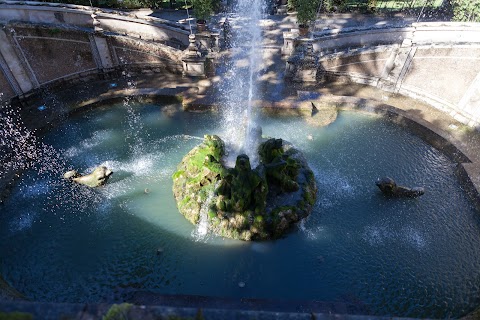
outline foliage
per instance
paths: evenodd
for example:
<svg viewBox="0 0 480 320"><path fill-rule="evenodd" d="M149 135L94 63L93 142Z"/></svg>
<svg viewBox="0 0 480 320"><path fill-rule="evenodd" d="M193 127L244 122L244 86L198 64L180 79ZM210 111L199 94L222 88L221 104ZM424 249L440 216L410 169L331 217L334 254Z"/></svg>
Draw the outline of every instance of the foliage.
<svg viewBox="0 0 480 320"><path fill-rule="evenodd" d="M323 3L323 7L322 9L327 12L342 12L346 10L347 6L347 1L345 0L324 0ZM370 2L371 1L376 1L374 0L368 0L369 4Z"/></svg>
<svg viewBox="0 0 480 320"><path fill-rule="evenodd" d="M128 318L128 312L132 306L132 304L127 303L124 303L120 304L113 304L107 312L105 316L103 316L102 320L127 320Z"/></svg>
<svg viewBox="0 0 480 320"><path fill-rule="evenodd" d="M287 3L287 8L289 11L293 11L295 8L295 0L288 0Z"/></svg>
<svg viewBox="0 0 480 320"><path fill-rule="evenodd" d="M191 0L191 1L193 8L195 17L196 16L197 20L206 20L213 14L214 10L214 0Z"/></svg>
<svg viewBox="0 0 480 320"><path fill-rule="evenodd" d="M451 4L453 9L453 21L461 21L480 22L480 1L464 0L451 0Z"/></svg>
<svg viewBox="0 0 480 320"><path fill-rule="evenodd" d="M170 8L170 1L164 0L90 0L43 0L41 1L49 2L64 3L80 5L89 6L91 5L95 7L106 8L121 8L128 9L149 8L153 9L164 8ZM184 1L177 1L175 5L178 8L184 7Z"/></svg>
<svg viewBox="0 0 480 320"><path fill-rule="evenodd" d="M308 25L313 21L316 19L317 11L320 4L320 0L294 0L293 2L296 10L297 12L297 16L298 24L301 25Z"/></svg>

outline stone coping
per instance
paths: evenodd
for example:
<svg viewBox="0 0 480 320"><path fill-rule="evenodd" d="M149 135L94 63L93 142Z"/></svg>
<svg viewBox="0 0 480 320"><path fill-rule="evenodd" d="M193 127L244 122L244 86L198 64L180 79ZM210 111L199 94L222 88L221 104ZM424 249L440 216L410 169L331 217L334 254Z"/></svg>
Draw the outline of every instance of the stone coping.
<svg viewBox="0 0 480 320"><path fill-rule="evenodd" d="M169 296L165 301L171 301L172 305L167 304L155 305L122 305L125 307L122 319L143 319L148 320L152 319L179 320L249 320L253 319L272 320L330 320L334 319L357 320L377 319L381 320L408 319L410 318L370 316L372 315L355 315L341 312L349 311L339 304L318 302L323 311L314 311L311 305L298 305L299 309L287 311L264 310L266 301L260 300L239 299L233 304L227 305L227 309L221 306L227 301L221 298L193 297L198 302L192 302L192 297L184 296ZM0 301L0 313L21 312L30 316L34 319L53 320L68 319L75 320L106 319L104 317L113 305L107 304L86 304L35 302L18 301L4 302Z"/></svg>
<svg viewBox="0 0 480 320"><path fill-rule="evenodd" d="M480 23L470 22L450 22L447 21L443 22L425 22L409 23L404 25L400 25L392 23L388 23L380 25L370 25L331 29L313 32L313 39L309 40L314 41L319 38L331 36L337 36L342 34L357 33L366 33L374 31L381 32L401 31L408 32L419 30L424 31L434 30L440 28L446 31L468 30L475 31L480 31Z"/></svg>
<svg viewBox="0 0 480 320"><path fill-rule="evenodd" d="M154 25L163 25L175 28L189 33L189 29L182 24L169 20L156 17L139 16L132 12L110 9L86 6L60 3L54 3L31 1L20 1L0 0L0 8L3 7L10 9L52 11L62 11L90 15L94 13L100 17L108 17L123 21Z"/></svg>

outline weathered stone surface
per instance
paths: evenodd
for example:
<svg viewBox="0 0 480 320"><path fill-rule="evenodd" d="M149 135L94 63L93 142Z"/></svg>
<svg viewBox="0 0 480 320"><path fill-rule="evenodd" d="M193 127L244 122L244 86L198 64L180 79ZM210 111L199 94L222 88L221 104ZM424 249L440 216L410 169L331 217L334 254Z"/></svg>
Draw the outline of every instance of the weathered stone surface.
<svg viewBox="0 0 480 320"><path fill-rule="evenodd" d="M312 109L311 114L305 117L307 123L313 126L320 127L326 126L332 123L336 120L338 114L336 106L333 104L326 103L319 101L305 101L301 103L308 105L309 103Z"/></svg>
<svg viewBox="0 0 480 320"><path fill-rule="evenodd" d="M113 172L104 166L100 166L95 168L93 172L87 175L81 176L77 171L73 170L69 171L64 174L64 179L72 181L76 183L85 185L92 188L101 186L105 184L113 173Z"/></svg>
<svg viewBox="0 0 480 320"><path fill-rule="evenodd" d="M420 187L413 188L409 188L402 186L398 186L395 181L391 178L387 177L382 178L377 180L376 184L382 192L385 195L389 197L412 197L410 198L418 197L424 194L424 188Z"/></svg>
<svg viewBox="0 0 480 320"><path fill-rule="evenodd" d="M313 175L301 153L290 145L285 143L280 139L270 139L262 143L259 148L260 164L257 168L252 169L247 155L238 155L235 168L227 168L220 162L225 150L223 142L219 137L206 135L203 143L196 147L185 156L173 176L173 190L179 211L190 221L196 225L200 220L202 213L207 215L210 230L221 236L249 241L254 240L264 240L278 238L284 235L292 225L304 218L310 213L316 198L317 189Z"/></svg>

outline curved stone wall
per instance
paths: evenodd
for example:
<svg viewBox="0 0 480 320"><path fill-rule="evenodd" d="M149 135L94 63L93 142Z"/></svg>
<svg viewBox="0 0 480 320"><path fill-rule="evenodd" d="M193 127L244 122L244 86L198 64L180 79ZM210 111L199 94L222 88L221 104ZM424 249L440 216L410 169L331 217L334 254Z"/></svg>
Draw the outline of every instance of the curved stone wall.
<svg viewBox="0 0 480 320"><path fill-rule="evenodd" d="M318 62L318 81L323 80L327 77L342 77L356 82L368 84L390 92L399 93L422 100L452 115L456 120L480 129L480 23L446 23L432 22L430 23L415 23L407 27L355 28L348 28L341 30L330 30L313 34L313 39L302 39L295 33L285 33L283 51L288 54L295 54L294 50L301 44L311 43Z"/></svg>
<svg viewBox="0 0 480 320"><path fill-rule="evenodd" d="M142 19L110 11L92 10L87 7L29 2L25 4L13 1L0 1L0 84L0 101L7 101L15 96L23 96L40 87L65 79L81 78L85 75L97 74L101 75L116 69L142 65L164 72L180 74L182 70L181 54L188 43L188 32L183 26L160 19Z"/></svg>

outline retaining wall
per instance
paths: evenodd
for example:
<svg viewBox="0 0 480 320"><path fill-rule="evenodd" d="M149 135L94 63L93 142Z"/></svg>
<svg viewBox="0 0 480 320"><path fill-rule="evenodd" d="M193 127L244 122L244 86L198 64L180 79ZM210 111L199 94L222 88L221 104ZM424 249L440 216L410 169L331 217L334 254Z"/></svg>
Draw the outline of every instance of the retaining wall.
<svg viewBox="0 0 480 320"><path fill-rule="evenodd" d="M0 41L0 101L7 101L15 96L23 96L41 87L63 79L72 79L83 74L101 73L132 65L147 65L150 69L153 67L169 73L182 74L182 51L188 43L188 32L179 25L159 19L140 19L119 13L107 12L80 6L50 4L30 2L24 5L20 2L0 1Z"/></svg>
<svg viewBox="0 0 480 320"><path fill-rule="evenodd" d="M313 34L313 39L301 38L294 32L285 33L283 51L287 54L296 54L295 50L300 44L311 43L318 61L319 81L326 76L342 77L356 82L368 84L390 92L399 93L424 101L452 115L456 120L474 127L480 128L480 23L462 23L432 22L430 23L417 23L403 27L390 27L348 28L341 30L330 30Z"/></svg>

